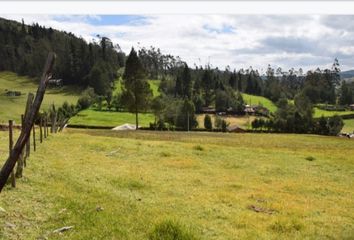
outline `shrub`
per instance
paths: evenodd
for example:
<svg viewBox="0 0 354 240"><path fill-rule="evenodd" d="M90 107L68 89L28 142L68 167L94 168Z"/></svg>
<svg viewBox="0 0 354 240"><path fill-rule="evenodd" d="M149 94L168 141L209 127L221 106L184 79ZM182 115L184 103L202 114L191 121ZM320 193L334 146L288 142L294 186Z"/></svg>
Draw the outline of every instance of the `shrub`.
<svg viewBox="0 0 354 240"><path fill-rule="evenodd" d="M197 145L193 147L194 149L199 151L203 151L204 149L202 146L198 145Z"/></svg>
<svg viewBox="0 0 354 240"><path fill-rule="evenodd" d="M211 117L209 115L205 115L204 120L204 125L205 129L210 130L212 130L212 124Z"/></svg>
<svg viewBox="0 0 354 240"><path fill-rule="evenodd" d="M86 109L91 106L91 105L94 101L96 97L96 96L93 89L89 87L83 92L81 97L79 98L77 103L78 109L83 110L81 109Z"/></svg>
<svg viewBox="0 0 354 240"><path fill-rule="evenodd" d="M309 156L305 158L306 160L311 161L315 160L315 158L311 156Z"/></svg>
<svg viewBox="0 0 354 240"><path fill-rule="evenodd" d="M152 231L149 235L149 239L152 240L194 240L199 239L195 236L182 225L173 221L169 220L168 220L160 223L161 224L156 225Z"/></svg>

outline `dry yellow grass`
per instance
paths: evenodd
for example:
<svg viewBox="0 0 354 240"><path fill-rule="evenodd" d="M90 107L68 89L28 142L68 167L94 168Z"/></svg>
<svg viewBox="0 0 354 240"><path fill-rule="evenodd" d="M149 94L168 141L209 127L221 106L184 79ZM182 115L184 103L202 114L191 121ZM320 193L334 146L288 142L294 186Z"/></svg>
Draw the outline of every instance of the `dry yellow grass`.
<svg viewBox="0 0 354 240"><path fill-rule="evenodd" d="M39 147L37 152L32 155L25 170L25 177L18 181L18 187L14 190L7 188L1 193L0 204L7 212L0 214L0 236L4 239L35 239L46 237L50 239L147 239L158 224L171 220L182 224L198 239L350 239L354 234L354 193L353 186L354 156L353 141L343 138L306 135L278 134L250 134L159 132L147 131L119 132L96 130L69 130L51 137ZM7 134L0 131L0 158L5 159L7 152ZM55 228L74 225L72 230L60 235L52 233ZM6 222L16 224L14 228L6 226ZM97 206L103 207L103 211L96 211ZM256 213L251 206L262 211Z"/></svg>

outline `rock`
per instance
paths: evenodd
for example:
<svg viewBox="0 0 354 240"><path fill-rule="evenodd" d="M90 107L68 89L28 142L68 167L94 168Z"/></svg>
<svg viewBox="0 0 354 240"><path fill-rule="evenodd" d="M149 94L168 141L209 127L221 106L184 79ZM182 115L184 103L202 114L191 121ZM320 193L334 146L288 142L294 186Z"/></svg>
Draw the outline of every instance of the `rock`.
<svg viewBox="0 0 354 240"><path fill-rule="evenodd" d="M15 228L16 226L16 225L9 222L5 222L5 227L11 228Z"/></svg>
<svg viewBox="0 0 354 240"><path fill-rule="evenodd" d="M97 212L103 211L105 209L100 206L97 206L96 209Z"/></svg>
<svg viewBox="0 0 354 240"><path fill-rule="evenodd" d="M75 226L64 226L64 227L54 230L53 233L61 233L69 230L73 228Z"/></svg>

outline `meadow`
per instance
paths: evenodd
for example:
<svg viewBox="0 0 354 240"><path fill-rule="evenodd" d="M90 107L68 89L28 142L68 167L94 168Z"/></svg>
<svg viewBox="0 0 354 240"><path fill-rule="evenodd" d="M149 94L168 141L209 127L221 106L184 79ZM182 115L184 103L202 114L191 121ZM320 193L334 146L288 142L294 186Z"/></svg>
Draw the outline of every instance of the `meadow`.
<svg viewBox="0 0 354 240"><path fill-rule="evenodd" d="M344 122L344 126L342 130L342 132L350 133L354 133L354 119L345 119Z"/></svg>
<svg viewBox="0 0 354 240"><path fill-rule="evenodd" d="M71 125L92 126L111 127L111 128L128 123L131 124L135 124L135 113L124 112L104 111L100 111L92 109L87 109L81 111L76 115L70 119L69 124ZM155 118L152 113L139 113L139 126L144 127L149 127L149 124L154 122Z"/></svg>
<svg viewBox="0 0 354 240"><path fill-rule="evenodd" d="M63 132L51 136L32 153L22 179L18 180L16 189L5 187L0 198L0 239L150 239L222 239L352 239L354 231L354 191L352 187L354 172L353 141L345 138L305 135L279 134L244 134L140 131L116 132L108 130L81 130L67 129ZM0 132L0 160L4 160L7 155L7 132ZM65 226L73 226L72 230L59 234L52 231Z"/></svg>
<svg viewBox="0 0 354 240"><path fill-rule="evenodd" d="M18 123L20 123L20 118L24 111L28 93L36 93L38 86L37 81L33 79L27 77L19 76L14 73L10 72L0 72L0 123L7 123L10 119L14 120ZM48 110L54 102L55 106L60 106L66 101L71 104L76 104L80 94L80 90L72 87L64 87L60 88L48 88L44 97L43 102L41 108L43 110ZM20 96L5 96L6 90L13 91L19 91L23 94Z"/></svg>

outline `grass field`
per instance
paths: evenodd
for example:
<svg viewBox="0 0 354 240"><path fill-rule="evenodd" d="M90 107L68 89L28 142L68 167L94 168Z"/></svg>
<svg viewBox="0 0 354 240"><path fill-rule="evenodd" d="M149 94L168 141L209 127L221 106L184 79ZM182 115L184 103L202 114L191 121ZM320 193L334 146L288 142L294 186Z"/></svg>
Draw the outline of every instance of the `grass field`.
<svg viewBox="0 0 354 240"><path fill-rule="evenodd" d="M347 119L342 121L344 121L344 126L342 130L342 132L350 133L354 133L354 119Z"/></svg>
<svg viewBox="0 0 354 240"><path fill-rule="evenodd" d="M353 141L345 138L306 135L266 134L241 134L162 132L119 132L96 130L69 130L50 137L32 153L22 179L18 180L16 189L7 188L1 193L0 205L5 211L0 211L0 239L132 239L221 239L351 239L354 235L354 193L353 185L354 163ZM7 132L0 132L0 159L5 159L7 154ZM65 226L75 226L62 234L53 233L53 230ZM181 238L166 238L171 231Z"/></svg>
<svg viewBox="0 0 354 240"><path fill-rule="evenodd" d="M327 117L335 115L343 116L342 115L354 114L354 111L329 111L320 109L315 107L314 110L314 117L317 118L321 117L322 116Z"/></svg>
<svg viewBox="0 0 354 240"><path fill-rule="evenodd" d="M222 116L222 117L228 124L233 125L237 125L245 129L247 129L251 128L251 124L254 119L258 117L254 116L236 116L238 117L232 116ZM198 124L198 128L204 128L204 122L205 114L198 114L197 117ZM210 115L212 119L213 127L215 127L215 115L211 115L210 113Z"/></svg>
<svg viewBox="0 0 354 240"><path fill-rule="evenodd" d="M154 98L155 97L160 95L159 89L160 81L161 80L148 80L150 87L151 91L152 90ZM114 95L119 94L121 93L122 89L122 81L123 80L119 79L115 81L115 86L113 92Z"/></svg>
<svg viewBox="0 0 354 240"><path fill-rule="evenodd" d="M260 104L267 108L270 112L275 112L277 108L275 104L270 100L266 98L261 96L257 96L244 93L242 93L243 98L246 103L252 105L258 105Z"/></svg>
<svg viewBox="0 0 354 240"><path fill-rule="evenodd" d="M98 126L113 127L127 123L135 124L135 114L126 112L114 112L98 111L91 109L80 111L77 115L70 119L69 124L81 125L90 126ZM155 118L153 114L149 113L139 113L139 126L148 127L149 123L153 123Z"/></svg>
<svg viewBox="0 0 354 240"><path fill-rule="evenodd" d="M9 119L14 119L18 124L20 120L20 115L24 113L25 106L27 99L27 94L30 92L35 94L39 85L34 80L27 77L18 77L15 73L7 72L0 72L0 123L7 123ZM47 89L42 105L41 109L48 110L51 104L60 105L65 101L71 103L76 104L77 100L79 96L79 91L72 88L63 88L59 89ZM13 91L21 91L22 95L15 97L9 97L5 95L6 89Z"/></svg>

